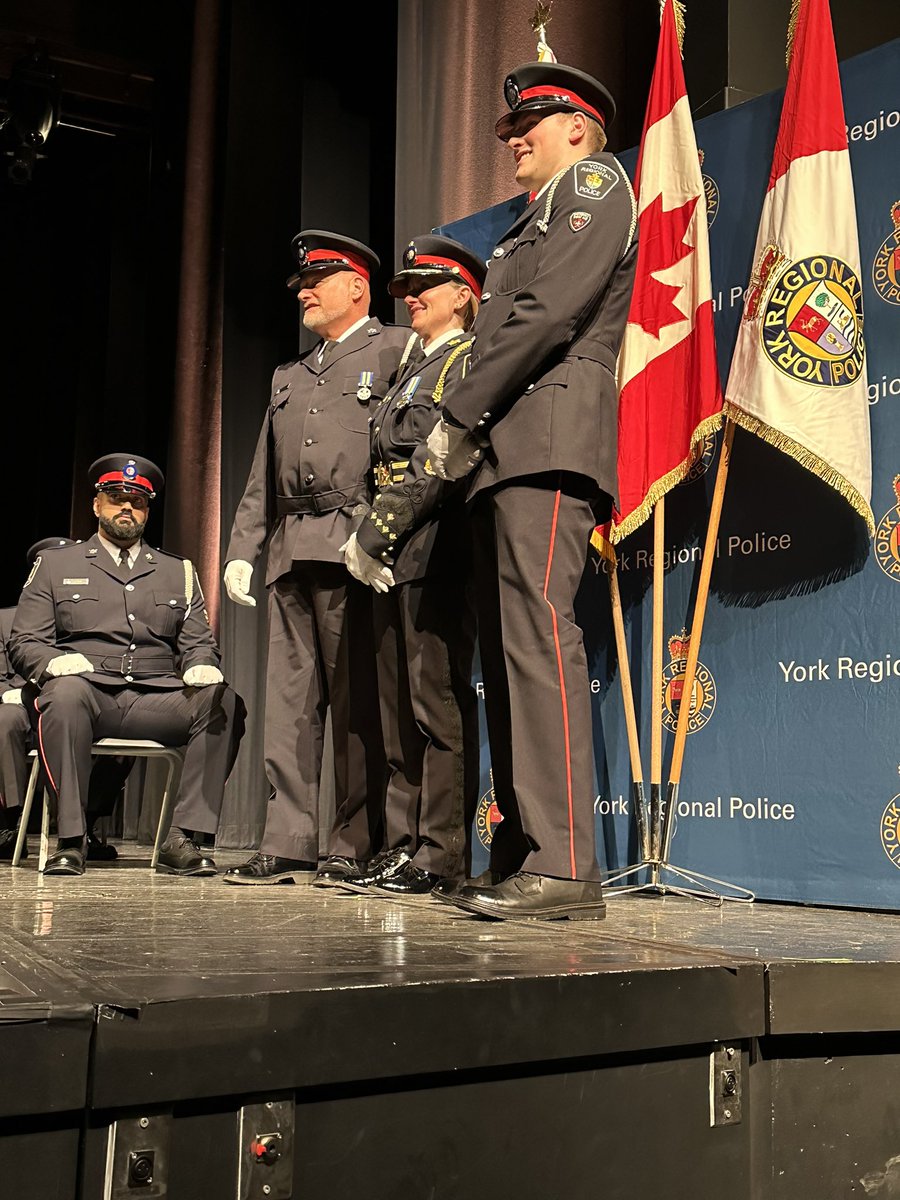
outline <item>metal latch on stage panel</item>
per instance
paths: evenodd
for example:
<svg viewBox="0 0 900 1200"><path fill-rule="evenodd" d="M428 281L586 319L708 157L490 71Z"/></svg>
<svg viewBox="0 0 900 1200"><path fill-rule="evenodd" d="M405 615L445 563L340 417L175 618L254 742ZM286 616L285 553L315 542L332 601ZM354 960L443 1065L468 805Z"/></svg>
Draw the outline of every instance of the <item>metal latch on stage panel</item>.
<svg viewBox="0 0 900 1200"><path fill-rule="evenodd" d="M103 1200L161 1200L168 1195L169 1146L171 1122L171 1113L117 1119L109 1127Z"/></svg>
<svg viewBox="0 0 900 1200"><path fill-rule="evenodd" d="M710 1054L710 1123L712 1127L738 1124L742 1119L742 1093L741 1048L740 1043L726 1044L716 1044Z"/></svg>
<svg viewBox="0 0 900 1200"><path fill-rule="evenodd" d="M294 1101L292 1097L242 1107L239 1116L239 1155L237 1200L290 1200L292 1195L294 1144Z"/></svg>

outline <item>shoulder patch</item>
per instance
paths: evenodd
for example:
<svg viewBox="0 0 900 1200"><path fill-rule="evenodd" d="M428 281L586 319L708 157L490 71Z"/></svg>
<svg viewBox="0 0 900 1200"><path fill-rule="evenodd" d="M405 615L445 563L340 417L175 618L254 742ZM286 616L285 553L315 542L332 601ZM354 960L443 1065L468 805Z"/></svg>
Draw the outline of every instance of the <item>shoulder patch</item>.
<svg viewBox="0 0 900 1200"><path fill-rule="evenodd" d="M570 214L568 221L570 228L573 232L577 232L584 228L592 219L592 215L584 211L578 211Z"/></svg>
<svg viewBox="0 0 900 1200"><path fill-rule="evenodd" d="M603 163L588 161L577 162L575 167L574 182L576 195L594 200L603 199L616 185L619 181L619 176L617 172Z"/></svg>

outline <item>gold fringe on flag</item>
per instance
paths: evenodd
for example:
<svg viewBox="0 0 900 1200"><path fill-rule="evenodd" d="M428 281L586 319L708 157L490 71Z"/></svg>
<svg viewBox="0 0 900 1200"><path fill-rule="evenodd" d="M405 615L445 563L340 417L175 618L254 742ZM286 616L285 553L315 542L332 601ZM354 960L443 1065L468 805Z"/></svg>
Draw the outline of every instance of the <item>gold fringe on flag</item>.
<svg viewBox="0 0 900 1200"><path fill-rule="evenodd" d="M627 515L622 522L612 526L611 533L611 541L617 545L643 524L652 514L653 508L660 499L685 479L697 457L701 445L705 438L722 427L723 415L721 411L704 419L695 429L691 438L690 452L685 459L652 485L640 506Z"/></svg>
<svg viewBox="0 0 900 1200"><path fill-rule="evenodd" d="M660 0L660 20L661 22L666 7L666 3L672 3L679 48L683 55L683 48L685 33L685 19L686 7L682 0Z"/></svg>
<svg viewBox="0 0 900 1200"><path fill-rule="evenodd" d="M725 416L737 425L759 437L788 455L835 490L845 499L864 521L871 537L875 532L875 524L871 506L854 485L817 454L788 436L730 402L726 401Z"/></svg>
<svg viewBox="0 0 900 1200"><path fill-rule="evenodd" d="M792 5L790 14L787 34L786 51L786 67L790 67L797 28L802 0L792 0Z"/></svg>
<svg viewBox="0 0 900 1200"><path fill-rule="evenodd" d="M556 63L557 59L552 49L546 41L546 27L551 18L552 0L547 3L539 0L531 21L531 28L538 38L537 54L539 62L547 62Z"/></svg>
<svg viewBox="0 0 900 1200"><path fill-rule="evenodd" d="M607 536L612 525L608 522L595 528L591 536L590 543L603 560L613 565L617 563L617 557L613 546Z"/></svg>

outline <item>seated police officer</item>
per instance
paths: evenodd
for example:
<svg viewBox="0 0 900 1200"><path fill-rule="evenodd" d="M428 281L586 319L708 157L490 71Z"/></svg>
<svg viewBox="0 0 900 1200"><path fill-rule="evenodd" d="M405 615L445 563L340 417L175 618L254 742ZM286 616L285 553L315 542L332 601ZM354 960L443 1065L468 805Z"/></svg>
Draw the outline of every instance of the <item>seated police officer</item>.
<svg viewBox="0 0 900 1200"><path fill-rule="evenodd" d="M142 541L150 503L164 482L162 472L148 459L113 453L94 462L89 473L97 493L92 506L99 523L98 532L87 541L38 556L20 597L10 639L12 666L42 689L38 699L40 755L58 800L58 847L45 866L45 874L82 875L85 857L85 808L88 796L92 742L104 737L151 739L170 745L186 745L184 768L171 830L160 852L158 870L179 875L210 875L216 870L213 860L201 850L197 842L216 830L225 785L244 730L245 705L222 677L219 653L208 620L197 575L190 561L152 548Z"/></svg>
<svg viewBox="0 0 900 1200"><path fill-rule="evenodd" d="M7 646L16 608L0 609L0 862L13 859L19 817L30 770L29 753L35 746L34 726L37 720L33 705L37 689L14 670L9 661ZM100 840L92 831L96 820L111 814L133 762L132 758L105 756L97 759L91 774L86 818L89 860L111 861L118 857L115 847ZM55 548L76 544L71 538L44 538L30 547L26 555L27 568L31 569L37 556ZM28 856L27 841L23 850L23 858ZM39 779L38 788L45 786Z"/></svg>

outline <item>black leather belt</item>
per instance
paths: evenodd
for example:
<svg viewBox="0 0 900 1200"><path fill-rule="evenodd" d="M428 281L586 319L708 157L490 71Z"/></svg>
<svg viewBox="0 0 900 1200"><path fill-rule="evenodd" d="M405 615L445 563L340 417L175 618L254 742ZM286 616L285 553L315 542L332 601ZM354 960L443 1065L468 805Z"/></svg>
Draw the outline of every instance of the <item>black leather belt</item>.
<svg viewBox="0 0 900 1200"><path fill-rule="evenodd" d="M356 491L348 492L336 490L312 495L296 496L276 496L276 510L278 516L293 515L304 515L308 514L317 515L337 510L352 504L355 499Z"/></svg>
<svg viewBox="0 0 900 1200"><path fill-rule="evenodd" d="M87 656L94 666L109 673L119 673L123 676L133 677L167 675L175 673L175 664L173 655L162 653L145 653L139 651L124 653L118 656Z"/></svg>

